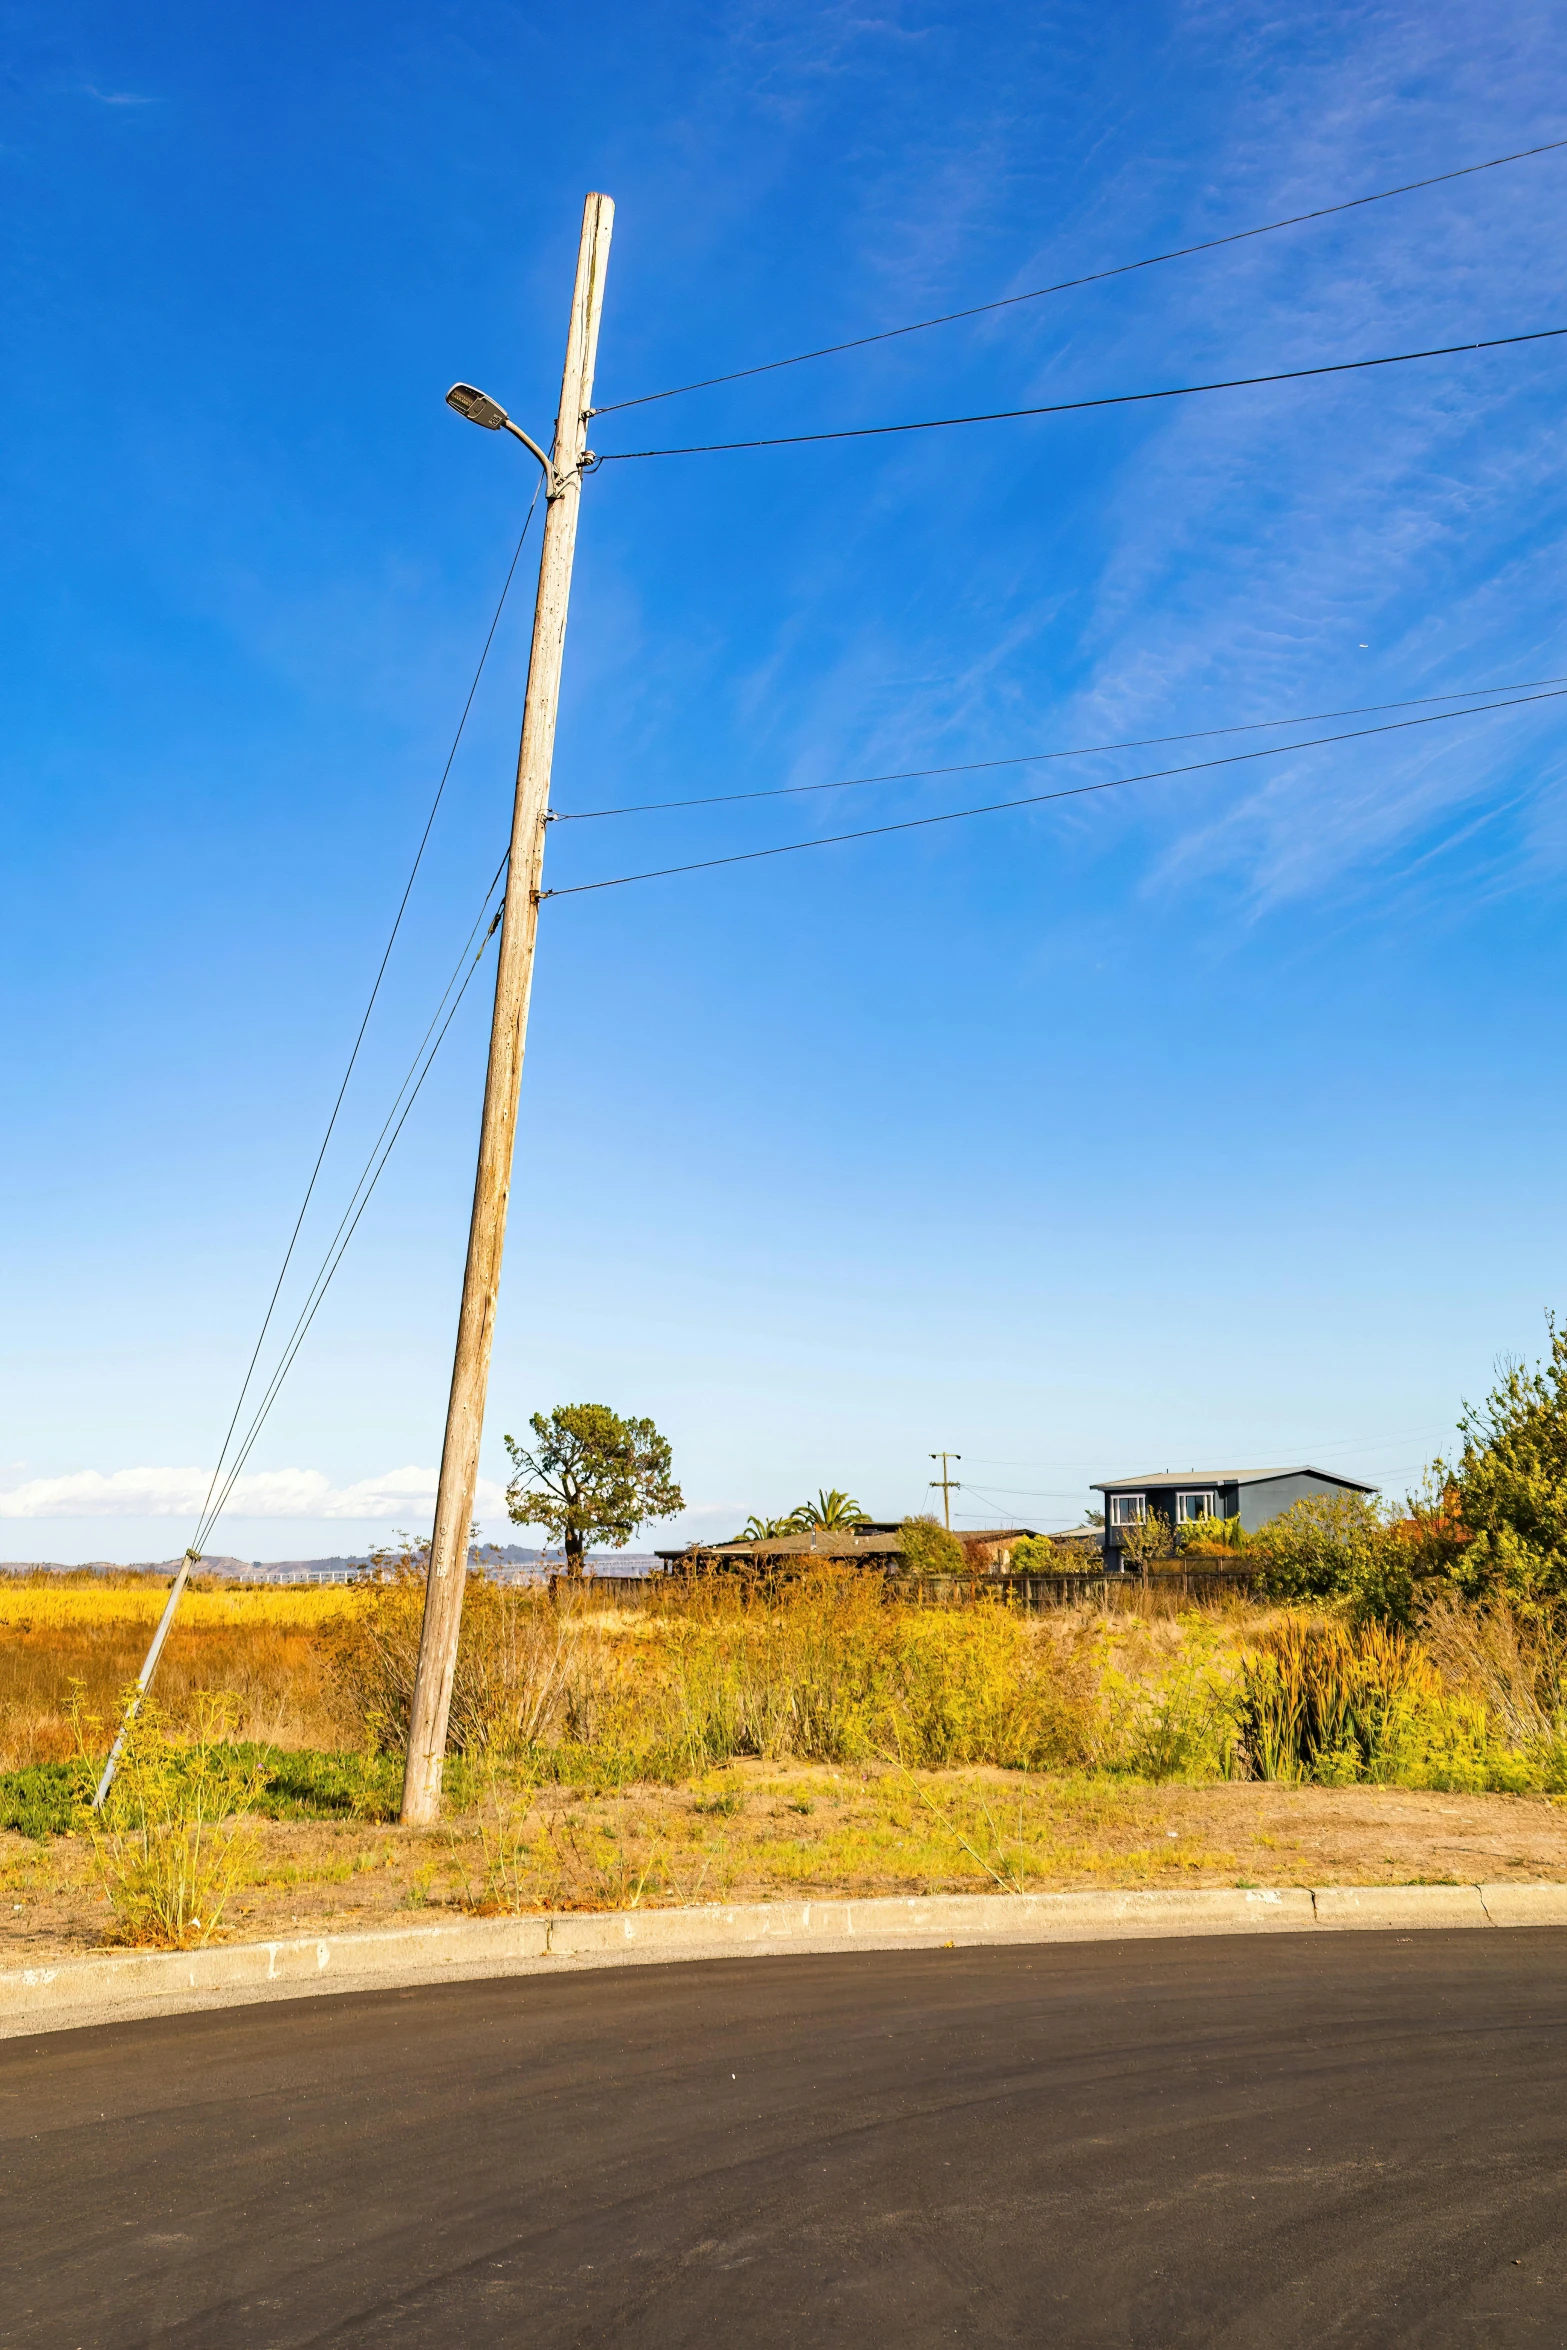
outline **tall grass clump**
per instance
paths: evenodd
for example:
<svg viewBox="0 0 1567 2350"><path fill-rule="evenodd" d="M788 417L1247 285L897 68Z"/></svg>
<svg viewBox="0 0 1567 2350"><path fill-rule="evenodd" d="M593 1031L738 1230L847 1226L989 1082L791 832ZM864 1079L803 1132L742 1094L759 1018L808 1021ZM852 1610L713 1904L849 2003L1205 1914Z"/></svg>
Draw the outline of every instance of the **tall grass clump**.
<svg viewBox="0 0 1567 2350"><path fill-rule="evenodd" d="M83 1811L100 1880L114 1914L118 1938L126 1943L180 1949L210 1942L219 1930L232 1892L256 1850L254 1829L247 1816L266 1789L265 1766L237 1751L233 1739L236 1709L232 1699L203 1693L190 1728L173 1729L158 1708L145 1703L131 1725L102 1814ZM103 1725L77 1715L83 1765ZM94 1773L84 1769L84 1792Z"/></svg>
<svg viewBox="0 0 1567 2350"><path fill-rule="evenodd" d="M1541 1787L1550 1792L1567 1791L1567 1610L1559 1603L1523 1605L1498 1592L1483 1606L1467 1606L1455 1595L1442 1593L1428 1610L1421 1631L1422 1647L1449 1684L1480 1702L1508 1745L1537 1769Z"/></svg>
<svg viewBox="0 0 1567 2350"><path fill-rule="evenodd" d="M1527 1759L1509 1751L1498 1739L1484 1699L1450 1688L1430 1656L1398 1627L1289 1616L1267 1630L1252 1653L1242 1658L1234 1686L1237 1765L1245 1774L1258 1779L1343 1785L1363 1782L1467 1788L1517 1788L1536 1782Z"/></svg>
<svg viewBox="0 0 1567 2350"><path fill-rule="evenodd" d="M691 1595L667 1620L661 1713L668 1766L697 1770L732 1757L850 1763L886 1756L926 1769L978 1762L1032 1770L1081 1759L1092 1687L1085 1664L1070 1649L1001 1608L925 1609L889 1599L879 1575L824 1568L770 1593L721 1584Z"/></svg>
<svg viewBox="0 0 1567 2350"><path fill-rule="evenodd" d="M1095 1760L1104 1768L1153 1781L1203 1782L1234 1775L1236 1735L1231 1676L1235 1658L1217 1625L1190 1612L1179 1619L1176 1642L1152 1659L1138 1659L1125 1642L1113 1643L1101 1634Z"/></svg>

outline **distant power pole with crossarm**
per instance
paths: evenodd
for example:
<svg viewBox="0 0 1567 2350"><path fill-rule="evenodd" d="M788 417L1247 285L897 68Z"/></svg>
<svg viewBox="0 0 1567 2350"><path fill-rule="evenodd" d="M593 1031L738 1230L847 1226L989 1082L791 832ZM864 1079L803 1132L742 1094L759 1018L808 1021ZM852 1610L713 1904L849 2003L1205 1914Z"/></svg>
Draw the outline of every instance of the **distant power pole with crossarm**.
<svg viewBox="0 0 1567 2350"><path fill-rule="evenodd" d="M950 1478L949 1462L962 1459L960 1455L943 1451L931 1453L929 1457L935 1460L939 1459L942 1465L942 1477L929 1481L932 1489L938 1488L943 1491L945 1525L949 1533L951 1529L950 1506L950 1493L954 1490L961 1490L961 1481Z"/></svg>

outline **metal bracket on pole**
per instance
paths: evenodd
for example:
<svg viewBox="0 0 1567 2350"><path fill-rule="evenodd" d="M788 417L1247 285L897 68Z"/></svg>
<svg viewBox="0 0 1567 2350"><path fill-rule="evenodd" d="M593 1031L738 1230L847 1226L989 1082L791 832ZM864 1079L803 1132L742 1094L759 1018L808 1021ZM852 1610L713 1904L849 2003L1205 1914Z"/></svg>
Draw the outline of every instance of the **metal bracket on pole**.
<svg viewBox="0 0 1567 2350"><path fill-rule="evenodd" d="M503 427L520 441L536 458L545 474L547 503L552 503L575 481L580 481L583 474L596 468L600 461L594 453L585 450L578 466L564 474L558 472L552 461L529 435L507 417Z"/></svg>

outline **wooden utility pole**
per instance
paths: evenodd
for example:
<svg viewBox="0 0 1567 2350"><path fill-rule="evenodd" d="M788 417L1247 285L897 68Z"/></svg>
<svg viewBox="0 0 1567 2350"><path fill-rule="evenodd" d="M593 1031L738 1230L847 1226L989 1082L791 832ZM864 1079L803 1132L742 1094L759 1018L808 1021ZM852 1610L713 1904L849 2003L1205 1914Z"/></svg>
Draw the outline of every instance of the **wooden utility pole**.
<svg viewBox="0 0 1567 2350"><path fill-rule="evenodd" d="M949 1472L949 1461L962 1459L960 1455L943 1451L939 1453L933 1452L929 1457L934 1460L939 1459L942 1465L942 1477L929 1482L933 1489L938 1487L943 1491L944 1503L944 1516L946 1528L950 1533L950 1491L962 1489L960 1481L951 1478Z"/></svg>
<svg viewBox="0 0 1567 2350"><path fill-rule="evenodd" d="M428 1825L437 1818L504 1240L535 945L547 810L587 424L614 208L608 196L590 193L585 203L558 416L546 488L548 497L521 741L475 1190L432 1540L401 1813L405 1825Z"/></svg>

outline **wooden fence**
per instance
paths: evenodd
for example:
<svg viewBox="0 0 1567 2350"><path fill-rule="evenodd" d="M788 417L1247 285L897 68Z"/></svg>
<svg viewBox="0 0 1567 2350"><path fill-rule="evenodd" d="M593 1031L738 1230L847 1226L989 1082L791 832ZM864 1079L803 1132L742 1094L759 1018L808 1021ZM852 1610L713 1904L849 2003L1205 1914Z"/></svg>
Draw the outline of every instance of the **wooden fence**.
<svg viewBox="0 0 1567 2350"><path fill-rule="evenodd" d="M1072 1606L1156 1614L1171 1614L1183 1607L1249 1597L1258 1579L1255 1569L1180 1565L1141 1573L1080 1571L1055 1574L1013 1574L962 1576L887 1576L887 1596L926 1606L1002 1605L1029 1614ZM551 1598L588 1610L631 1609L677 1596L684 1578L678 1575L640 1578L587 1577L578 1582L557 1574L548 1580Z"/></svg>
<svg viewBox="0 0 1567 2350"><path fill-rule="evenodd" d="M965 1577L889 1577L889 1590L918 1604L948 1606L1001 1602L1026 1614L1079 1606L1159 1614L1176 1612L1181 1607L1249 1597L1259 1577L1251 1568L1177 1566L1140 1573L1092 1571Z"/></svg>

